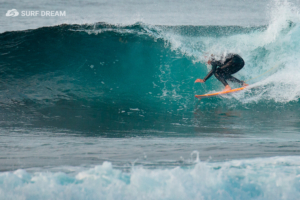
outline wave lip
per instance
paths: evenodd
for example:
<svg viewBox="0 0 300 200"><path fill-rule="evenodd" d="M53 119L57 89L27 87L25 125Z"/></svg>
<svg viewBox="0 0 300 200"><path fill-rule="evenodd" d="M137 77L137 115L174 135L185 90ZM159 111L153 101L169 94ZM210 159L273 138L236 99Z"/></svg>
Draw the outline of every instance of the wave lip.
<svg viewBox="0 0 300 200"><path fill-rule="evenodd" d="M205 162L198 162L194 166L182 168L178 167L170 169L148 169L141 167L133 167L130 172L122 172L121 170L113 168L111 163L105 162L101 165L88 169L83 169L77 172L71 172L67 173L59 172L39 172L29 173L22 169L12 172L4 172L0 174L0 199L107 199L222 199L296 199L300 194L299 186L300 174L299 168L300 164L300 156L292 156L290 157L281 157L261 158L213 163Z"/></svg>

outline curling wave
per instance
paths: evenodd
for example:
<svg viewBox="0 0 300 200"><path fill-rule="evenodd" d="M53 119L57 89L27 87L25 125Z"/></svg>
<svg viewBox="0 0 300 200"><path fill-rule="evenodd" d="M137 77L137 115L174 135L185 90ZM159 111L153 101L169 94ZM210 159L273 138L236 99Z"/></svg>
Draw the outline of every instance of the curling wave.
<svg viewBox="0 0 300 200"><path fill-rule="evenodd" d="M272 14L272 20L268 26L252 27L244 27L232 26L228 27L212 26L155 26L139 23L129 26L122 26L99 23L91 25L63 25L16 32L7 32L0 34L0 52L1 56L0 65L1 91L0 102L5 120L4 126L13 121L24 124L41 126L71 127L95 130L130 129L139 125L144 129L166 129L167 124L178 123L185 123L187 118L191 118L196 102L194 95L222 89L222 85L212 77L206 84L194 84L194 80L205 76L209 69L205 64L206 56L212 53L216 55L232 52L240 54L246 61L244 69L237 73L236 77L257 86L256 90L247 90L238 94L219 99L206 100L205 109L223 105L227 107L238 106L243 109L259 104L263 107L267 104L274 105L297 104L300 94L299 70L297 69L300 64L299 56L300 28L299 16L292 4L287 3L275 4ZM188 125L196 125L193 121L189 120Z"/></svg>

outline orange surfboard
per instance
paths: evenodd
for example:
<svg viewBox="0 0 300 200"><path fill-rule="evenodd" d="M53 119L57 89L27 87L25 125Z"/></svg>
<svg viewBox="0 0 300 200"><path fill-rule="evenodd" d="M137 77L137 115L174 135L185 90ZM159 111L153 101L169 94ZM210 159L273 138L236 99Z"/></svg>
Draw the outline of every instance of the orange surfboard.
<svg viewBox="0 0 300 200"><path fill-rule="evenodd" d="M238 88L237 88L224 92L221 91L221 92L214 93L201 95L195 95L195 97L201 99L201 98L205 98L221 95L231 93L243 90L247 87L245 85L244 87Z"/></svg>

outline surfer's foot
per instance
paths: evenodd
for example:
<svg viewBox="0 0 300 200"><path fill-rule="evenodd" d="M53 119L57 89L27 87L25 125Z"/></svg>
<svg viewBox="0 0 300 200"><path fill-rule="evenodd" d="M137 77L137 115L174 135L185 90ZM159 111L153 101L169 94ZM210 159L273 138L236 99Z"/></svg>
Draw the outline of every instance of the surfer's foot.
<svg viewBox="0 0 300 200"><path fill-rule="evenodd" d="M250 85L244 82L243 85L244 86L248 86Z"/></svg>
<svg viewBox="0 0 300 200"><path fill-rule="evenodd" d="M231 87L228 85L226 85L224 90L221 92L225 92L231 90Z"/></svg>

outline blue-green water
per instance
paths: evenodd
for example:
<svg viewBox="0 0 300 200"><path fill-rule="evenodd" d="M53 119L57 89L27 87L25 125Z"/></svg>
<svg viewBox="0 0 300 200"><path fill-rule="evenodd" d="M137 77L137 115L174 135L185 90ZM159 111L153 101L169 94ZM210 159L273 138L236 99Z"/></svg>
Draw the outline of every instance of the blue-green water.
<svg viewBox="0 0 300 200"><path fill-rule="evenodd" d="M17 23L15 31L10 31L9 24L5 20L0 37L0 139L0 199L296 199L300 197L299 184L300 138L299 134L300 60L300 19L297 7L292 3L275 1L269 5L269 20L267 24L258 23L240 26L203 25L156 25L141 21L129 25L99 22L91 24L69 23L47 27L37 24L37 29L25 29ZM204 77L210 69L205 62L210 54L220 55L233 52L240 54L245 60L246 66L234 76L245 81L255 87L233 94L199 101L193 95L222 90L224 86L213 77L204 84L194 83L195 79Z"/></svg>

